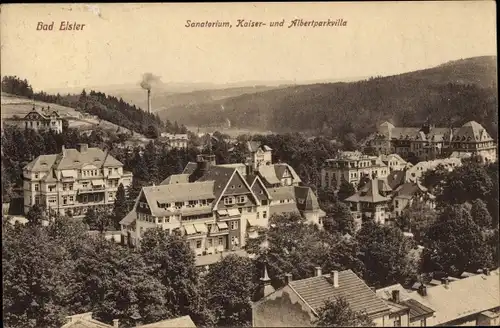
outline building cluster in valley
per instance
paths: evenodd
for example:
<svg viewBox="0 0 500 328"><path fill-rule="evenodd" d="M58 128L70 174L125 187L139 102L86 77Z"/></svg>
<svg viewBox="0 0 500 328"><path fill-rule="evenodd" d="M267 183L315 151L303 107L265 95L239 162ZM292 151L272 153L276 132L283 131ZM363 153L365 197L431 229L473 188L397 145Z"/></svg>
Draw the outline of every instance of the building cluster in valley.
<svg viewBox="0 0 500 328"><path fill-rule="evenodd" d="M257 142L249 141L246 146L248 156L246 163L224 164L216 164L214 155L199 155L197 161L188 163L182 173L170 176L159 185L144 187L140 193L133 208L121 222L123 236L127 244L139 246L141 237L147 229L159 227L172 233L176 232L186 236L197 257L196 261L198 266L208 266L229 253L246 254L243 250L247 238L257 238L256 228L261 227L268 227L269 219L273 214L294 213L301 215L308 221L321 226L325 213L321 210L316 196L310 187L303 186L300 178L292 167L285 163L272 163L272 149Z"/></svg>
<svg viewBox="0 0 500 328"><path fill-rule="evenodd" d="M217 164L214 155L198 155L197 161L188 163L181 173L169 176L159 184L143 187L132 208L121 221L121 243L140 248L141 238L148 229L158 228L185 236L196 257L196 265L205 273L213 263L230 254L250 256L244 249L247 239L257 238L259 227L269 227L269 219L273 214L295 213L321 229L325 215L313 190L303 184L293 167L285 163L273 163L271 148L256 141L246 141L245 146L246 154L244 163ZM312 326L324 301L340 296L346 298L353 310L365 311L377 326L479 325L498 325L500 309L499 294L499 271L485 269L474 274L465 272L460 278L436 276L427 284L418 283L408 290L399 285L390 286L377 290L371 288L351 270L323 274L319 266L313 277L296 281L287 273L285 286L276 290L271 286L267 268L263 269L259 300L252 304L253 327ZM413 202L420 201L432 208L435 198L420 182L423 173L440 167L451 171L460 166L464 157L479 156L486 162L496 161L496 145L486 131L477 122L470 122L457 129L434 128L428 125L420 129L395 127L386 121L366 145L380 153L372 156L361 152L339 152L335 158L326 160L321 171L321 188L339 190L342 183L347 182L355 186L355 193L345 199L359 228L364 218L371 218L381 224L390 224ZM83 216L89 208L112 207L119 184L127 188L132 182L132 173L125 171L122 163L105 151L82 144L76 149L63 149L59 154L41 155L23 168L25 214L36 203L64 215ZM92 312L69 317L65 327L114 327L92 319ZM196 327L188 316L139 327ZM162 138L174 148L187 148L187 136L162 134ZM413 165L405 160L411 152L421 161ZM33 112L26 117L36 120Z"/></svg>

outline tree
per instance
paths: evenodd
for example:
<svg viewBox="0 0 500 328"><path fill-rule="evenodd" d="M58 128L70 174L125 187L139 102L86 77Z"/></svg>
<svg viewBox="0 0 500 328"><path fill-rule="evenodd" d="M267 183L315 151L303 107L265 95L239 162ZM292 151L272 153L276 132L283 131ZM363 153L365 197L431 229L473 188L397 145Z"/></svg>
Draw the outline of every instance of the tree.
<svg viewBox="0 0 500 328"><path fill-rule="evenodd" d="M355 134L351 132L350 132L346 134L343 141L343 146L344 150L349 151L354 151L358 149L358 144L357 139Z"/></svg>
<svg viewBox="0 0 500 328"><path fill-rule="evenodd" d="M327 300L318 312L318 317L314 323L316 326L325 327L368 327L375 326L374 322L369 317L366 313L363 312L353 311L346 299L342 297L339 297L334 300Z"/></svg>
<svg viewBox="0 0 500 328"><path fill-rule="evenodd" d="M348 206L341 202L337 201L337 202L326 206L323 208L326 213L326 217L324 220L324 227L326 231L333 232L338 232L342 234L350 234L351 236L355 234L355 223L354 218L351 213Z"/></svg>
<svg viewBox="0 0 500 328"><path fill-rule="evenodd" d="M172 314L177 316L184 315L191 315L196 324L206 324L212 321L211 313L207 310L205 301L201 293L202 287L199 280L198 272L195 266L195 257L193 252L184 238L160 229L149 229L145 232L141 242L141 246L139 251L147 267L146 272L159 280L162 285L166 288L166 306Z"/></svg>
<svg viewBox="0 0 500 328"><path fill-rule="evenodd" d="M415 240L419 242L423 242L425 234L429 227L436 219L437 215L436 211L432 209L426 204L424 202L416 201L409 206L403 210L402 214L396 219L396 223L399 228L404 231L408 231L413 233Z"/></svg>
<svg viewBox="0 0 500 328"><path fill-rule="evenodd" d="M476 272L479 268L489 267L492 263L492 259L491 248L487 246L487 238L481 231L480 227L474 222L468 209L463 205L449 205L443 209L437 220L430 226L426 235L426 239L428 239L428 245L424 250L424 266L427 271L443 271L451 275L458 275L465 271Z"/></svg>
<svg viewBox="0 0 500 328"><path fill-rule="evenodd" d="M204 284L208 291L208 304L211 304L217 321L217 326L248 326L251 322L251 302L257 286L256 281L256 272L254 264L252 260L235 255L229 255L221 261L214 264L205 278Z"/></svg>
<svg viewBox="0 0 500 328"><path fill-rule="evenodd" d="M92 239L80 248L80 254L74 265L73 280L69 287L71 294L69 302L72 312L77 313L92 311L97 318L105 322L110 322L114 319L119 319L121 323L128 327L155 322L172 316L170 310L166 305L166 288L153 276L148 273L147 268L141 256L136 252L120 247L112 241L105 240L101 235Z"/></svg>
<svg viewBox="0 0 500 328"><path fill-rule="evenodd" d="M83 222L89 226L91 230L96 230L102 233L111 226L112 222L111 217L109 212L106 208L100 207L94 208L89 208L86 213L85 218L84 216Z"/></svg>
<svg viewBox="0 0 500 328"><path fill-rule="evenodd" d="M26 216L26 220L27 219L29 224L35 226L41 226L45 216L44 213L42 206L35 204L35 205L31 207Z"/></svg>
<svg viewBox="0 0 500 328"><path fill-rule="evenodd" d="M12 227L4 226L2 246L3 298L3 308L4 312L3 323L6 327L24 327L28 328L47 327L59 327L64 324L65 315L70 315L64 305L68 294L69 273L68 252L63 245L57 242L48 235L45 227L38 225Z"/></svg>
<svg viewBox="0 0 500 328"><path fill-rule="evenodd" d="M153 139L157 139L159 135L158 129L154 126L153 125L149 125L147 128L146 134L145 132L146 137Z"/></svg>
<svg viewBox="0 0 500 328"><path fill-rule="evenodd" d="M363 262L366 268L365 280L370 284L380 288L386 286L397 283L408 285L416 278L418 267L410 255L414 245L410 239L404 236L401 230L395 227L381 225L372 221L366 221L358 232L356 237L361 249Z"/></svg>
<svg viewBox="0 0 500 328"><path fill-rule="evenodd" d="M338 196L338 199L343 201L344 200L349 197L353 195L356 191L353 185L350 183L344 180L343 180L340 185L339 188L337 196Z"/></svg>
<svg viewBox="0 0 500 328"><path fill-rule="evenodd" d="M120 183L118 187L115 199L113 211L112 213L113 221L115 228L119 228L120 224L119 223L128 213L128 208L126 196L125 191L124 185Z"/></svg>
<svg viewBox="0 0 500 328"><path fill-rule="evenodd" d="M484 201L478 198L472 202L470 211L472 216L473 221L480 227L483 228L487 228L485 229L491 228L492 224L492 218L487 208L487 206Z"/></svg>

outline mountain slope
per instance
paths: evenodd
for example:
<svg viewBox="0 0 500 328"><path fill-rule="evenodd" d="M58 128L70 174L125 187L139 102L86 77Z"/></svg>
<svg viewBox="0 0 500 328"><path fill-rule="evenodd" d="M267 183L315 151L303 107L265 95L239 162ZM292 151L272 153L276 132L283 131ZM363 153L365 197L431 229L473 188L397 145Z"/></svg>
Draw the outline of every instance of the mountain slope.
<svg viewBox="0 0 500 328"><path fill-rule="evenodd" d="M352 83L330 83L295 86L212 101L202 104L177 106L158 113L160 117L178 121L187 125L219 125L229 119L233 127L258 128L276 131L311 131L336 136L354 131L360 138L373 131L376 125L384 120L390 120L395 124L412 126L420 124L428 118L436 125L450 126L462 124L470 120L478 120L496 139L497 133L497 124L496 57L489 56L465 59L447 63L433 68L393 76L376 78Z"/></svg>

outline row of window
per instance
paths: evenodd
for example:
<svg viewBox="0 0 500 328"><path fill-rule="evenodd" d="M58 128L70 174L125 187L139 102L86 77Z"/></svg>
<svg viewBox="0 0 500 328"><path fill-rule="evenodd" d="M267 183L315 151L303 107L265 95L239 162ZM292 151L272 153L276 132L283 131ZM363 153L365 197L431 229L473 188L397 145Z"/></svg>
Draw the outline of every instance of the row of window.
<svg viewBox="0 0 500 328"><path fill-rule="evenodd" d="M224 198L224 204L227 205L233 205L237 203L239 204L246 203L247 201L247 196L245 195L242 195L238 196L228 196Z"/></svg>

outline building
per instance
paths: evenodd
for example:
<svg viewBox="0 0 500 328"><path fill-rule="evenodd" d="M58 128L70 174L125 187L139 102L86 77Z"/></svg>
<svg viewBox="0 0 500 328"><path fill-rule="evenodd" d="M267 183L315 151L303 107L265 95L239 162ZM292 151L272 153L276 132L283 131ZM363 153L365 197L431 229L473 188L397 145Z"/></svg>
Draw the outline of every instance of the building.
<svg viewBox="0 0 500 328"><path fill-rule="evenodd" d="M117 319L113 320L113 325L109 325L105 323L99 321L92 318L92 312L83 313L66 317L67 321L61 328L119 328L119 320ZM186 316L164 320L154 323L142 325L135 326L135 328L175 328L179 327L184 328L196 328L196 326L189 315Z"/></svg>
<svg viewBox="0 0 500 328"><path fill-rule="evenodd" d="M391 309L391 316L395 322L394 326L419 327L428 326L432 323L431 321L435 311L419 302L407 296L406 290L399 284L376 290L377 296L384 300Z"/></svg>
<svg viewBox="0 0 500 328"><path fill-rule="evenodd" d="M418 291L406 291L400 284L387 287L381 290L377 290L377 295L382 298L388 299L394 290L399 290L400 300L406 303L414 304L418 307L423 309L427 308L427 316L424 323L428 326L496 326L500 325L500 304L499 269L491 271L486 269L482 273L473 275L467 274L461 279L457 279L449 277L443 277L441 281L432 282L426 285L419 284ZM431 308L433 312L432 316L429 316Z"/></svg>
<svg viewBox="0 0 500 328"><path fill-rule="evenodd" d="M293 281L291 275L287 274L287 281L284 287L276 290L272 288L266 269L263 277L260 295L262 298L252 305L252 327L311 327L326 300L334 301L336 297L344 297L354 311L365 311L377 326L393 326L394 320L390 318L390 308L383 300L379 298L371 288L351 270L334 271L324 276L318 266L314 277Z"/></svg>
<svg viewBox="0 0 500 328"><path fill-rule="evenodd" d="M113 325L109 325L99 321L92 318L92 312L88 312L86 313L78 314L66 317L67 322L61 328L119 328L119 321L114 319Z"/></svg>
<svg viewBox="0 0 500 328"><path fill-rule="evenodd" d="M340 153L333 159L327 159L325 162L321 171L321 187L326 189L331 188L338 189L343 181L349 182L356 187L363 177L374 178L386 178L390 171L390 167L382 161L382 159L376 156L365 155L357 151L345 151Z"/></svg>
<svg viewBox="0 0 500 328"><path fill-rule="evenodd" d="M385 164L389 167L389 171L398 170L402 170L408 167L412 167L412 164L405 161L402 157L397 154L391 154L387 155L383 154L378 158Z"/></svg>
<svg viewBox="0 0 500 328"><path fill-rule="evenodd" d="M256 141L248 141L245 143L246 157L246 162L256 171L260 166L265 165L270 165L272 162L272 150L271 148Z"/></svg>
<svg viewBox="0 0 500 328"><path fill-rule="evenodd" d="M456 168L462 165L462 159L454 157L456 158L450 158L438 159L427 161L423 161L419 162L412 166L405 169L405 181L417 183L425 172L434 170L440 166L449 171L453 171Z"/></svg>
<svg viewBox="0 0 500 328"><path fill-rule="evenodd" d="M285 164L267 165L271 170L279 172L271 187L267 187L260 176L268 176L252 170L253 166L242 164L232 164L216 165L215 155L199 155L196 163L192 162L188 163L182 173L170 176L157 186L143 187L134 207L121 222L123 239L130 245L138 245L141 236L147 229L159 227L172 233L176 231L186 236L197 257L197 265L204 266L214 263L228 252L238 252L245 244L247 238L255 238L258 227L268 227L269 219L273 214L296 213L303 216L309 221L321 226L325 213L320 209L316 196L309 187L298 186L300 180L294 171ZM204 256L215 260L213 262L199 258Z"/></svg>
<svg viewBox="0 0 500 328"><path fill-rule="evenodd" d="M162 132L160 136L160 141L165 142L169 147L179 149L187 149L188 145L188 135L186 134L174 134Z"/></svg>
<svg viewBox="0 0 500 328"><path fill-rule="evenodd" d="M67 149L63 147L61 153L49 155L41 155L23 168L24 212L28 212L31 206L38 204L58 212L62 215L83 216L90 207L109 207L113 206L118 186L122 183L125 188L131 184L132 178L132 173L123 170L123 164L117 160L106 151L96 148L89 148L87 144L80 144L77 149Z"/></svg>
<svg viewBox="0 0 500 328"><path fill-rule="evenodd" d="M378 128L376 133L370 137L367 143L367 147L375 150L376 152L384 154L396 153L406 158L412 154L421 160L429 160L438 157L446 157L455 152L459 152L470 153L482 157L485 161L492 162L496 161L497 155L497 151L495 142L483 127L478 123L474 121L469 121L459 128L435 127L428 123L424 124L421 128L415 127L396 127L392 124L388 122L382 123Z"/></svg>
<svg viewBox="0 0 500 328"><path fill-rule="evenodd" d="M394 190L392 200L392 212L396 217L401 215L404 209L410 206L417 201L421 202L427 205L431 209L435 208L435 196L429 193L428 190L417 181L416 183L412 182L405 183L399 186Z"/></svg>
<svg viewBox="0 0 500 328"><path fill-rule="evenodd" d="M390 219L390 204L391 200L390 195L392 191L386 180L380 179L372 179L368 182L353 195L344 200L348 205L358 227L359 228L364 217L365 218L372 219L376 222L381 224L385 224L386 220Z"/></svg>
<svg viewBox="0 0 500 328"><path fill-rule="evenodd" d="M177 318L164 320L154 323L143 325L137 326L134 328L196 328L196 326L189 315L184 316L180 317Z"/></svg>
<svg viewBox="0 0 500 328"><path fill-rule="evenodd" d="M31 129L37 131L46 131L51 130L57 133L62 133L63 125L63 121L61 117L56 110L52 110L48 105L46 109L44 107L38 108L33 106L32 110L22 118L13 118L5 119L7 125L8 124L15 125L21 128Z"/></svg>

